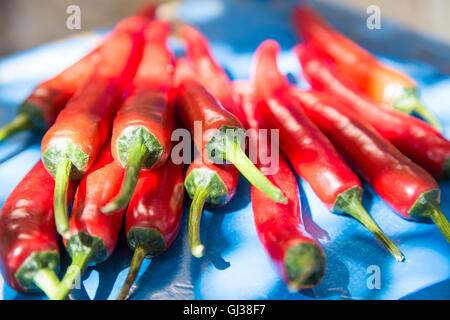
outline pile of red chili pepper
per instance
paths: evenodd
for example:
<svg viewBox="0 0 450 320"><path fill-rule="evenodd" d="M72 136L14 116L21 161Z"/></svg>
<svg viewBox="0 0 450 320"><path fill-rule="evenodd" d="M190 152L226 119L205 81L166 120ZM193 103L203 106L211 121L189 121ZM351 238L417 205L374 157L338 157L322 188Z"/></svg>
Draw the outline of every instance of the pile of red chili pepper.
<svg viewBox="0 0 450 320"><path fill-rule="evenodd" d="M225 71L212 55L207 39L194 27L182 26L180 34L186 49L186 57L176 58L167 45L171 24L154 18L155 7L151 6L120 22L93 51L58 75L38 85L21 106L16 119L0 130L0 140L25 129L46 130L42 143L42 158L16 187L3 206L0 216L0 263L5 280L15 290L25 292L41 290L51 299L65 299L76 281L87 267L107 259L113 252L123 226L129 246L134 252L127 278L117 299L127 299L144 258L154 258L168 250L180 228L185 190L191 199L188 223L189 246L197 259L203 256L205 248L200 239L200 222L204 206L212 208L226 205L236 193L240 173L251 183L251 201L255 226L261 243L280 276L292 290L315 287L326 273L326 256L319 242L308 233L303 225L298 184L295 173L309 184L318 197L331 212L351 216L364 225L399 262L406 258L361 205L363 189L359 176L401 217L411 220L431 220L450 242L450 225L440 208L440 190L435 178L450 178L450 142L440 133L438 120L420 103L416 83L407 76L384 65L373 56L327 24L312 7L301 5L293 10L294 25L305 41L293 49L311 89L303 90L291 85L277 67L278 44L273 40L264 41L256 51L250 80L232 82ZM195 158L183 152L181 162L174 158L175 148L171 137L175 129L189 130L196 149ZM72 262L62 277L58 276L61 250L67 250ZM65 249L57 246L61 235ZM249 160L252 149L257 158ZM412 116L413 111L425 120ZM270 133L263 138L261 131Z"/></svg>

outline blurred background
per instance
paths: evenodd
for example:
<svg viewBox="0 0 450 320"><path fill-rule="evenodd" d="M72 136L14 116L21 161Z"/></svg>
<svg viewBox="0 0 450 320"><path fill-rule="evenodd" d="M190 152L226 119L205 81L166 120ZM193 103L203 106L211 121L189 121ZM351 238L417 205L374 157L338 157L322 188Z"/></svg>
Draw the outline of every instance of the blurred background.
<svg viewBox="0 0 450 320"><path fill-rule="evenodd" d="M166 11L176 10L173 4L180 1L173 0L40 0L0 0L0 7L0 56L9 55L54 40L77 34L80 30L69 30L66 26L66 20L69 15L66 12L67 7L74 4L80 6L81 10L81 32L86 32L95 28L105 28L110 27L120 19L132 13L142 4L150 2L160 3L167 2ZM348 7L365 15L367 7L371 5L378 5L381 10L382 18L394 20L410 29L426 34L450 45L450 0L313 0L312 2L327 2ZM274 6L278 5L286 0L258 0ZM222 0L230 2L244 2L250 0ZM216 0L204 0L206 5Z"/></svg>

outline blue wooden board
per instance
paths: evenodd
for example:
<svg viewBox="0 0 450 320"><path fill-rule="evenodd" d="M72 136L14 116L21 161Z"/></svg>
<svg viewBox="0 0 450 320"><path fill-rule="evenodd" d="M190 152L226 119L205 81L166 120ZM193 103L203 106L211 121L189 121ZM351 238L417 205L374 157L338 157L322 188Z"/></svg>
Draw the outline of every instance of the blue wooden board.
<svg viewBox="0 0 450 320"><path fill-rule="evenodd" d="M407 221L399 217L369 188L365 188L364 205L386 233L399 247L406 256L406 262L398 263L361 224L350 218L332 214L322 205L307 183L300 181L303 220L307 231L319 240L325 250L328 262L326 276L320 285L313 289L290 293L274 271L256 235L250 201L250 186L241 178L236 196L227 206L213 211L205 211L201 224L201 236L206 246L206 255L200 260L191 256L187 239L187 199L181 230L169 251L157 258L145 261L137 283L133 289L132 299L412 299L450 299L450 246L434 225ZM208 1L185 1L178 13L180 18L199 28L211 42L214 55L234 79L247 78L253 52L262 41L268 38L275 38L282 46L279 62L280 68L302 87L306 85L299 75L300 67L290 49L298 42L290 24L289 15L292 5L298 1ZM434 40L409 32L383 18L381 30L367 30L365 22L366 17L337 7L317 5L318 9L340 30L376 54L387 63L406 72L419 82L424 103L437 114L444 127L444 135L450 137L450 48ZM55 74L75 61L90 49L98 39L98 35L90 34L46 45L0 60L0 126L12 119L19 104L39 82ZM86 271L80 289L74 290L72 296L77 299L111 299L116 297L127 273L131 255L122 232L116 251L110 259ZM22 133L0 145L0 208L18 183L40 158L40 136L28 133ZM0 299L46 299L42 294L23 295L14 291L0 278ZM442 208L450 217L450 183L440 183L442 191ZM372 274L371 266L380 269L381 285L379 289L370 289L367 284ZM181 44L173 38L170 43L176 52L180 52ZM64 253L62 259L63 270L70 260Z"/></svg>

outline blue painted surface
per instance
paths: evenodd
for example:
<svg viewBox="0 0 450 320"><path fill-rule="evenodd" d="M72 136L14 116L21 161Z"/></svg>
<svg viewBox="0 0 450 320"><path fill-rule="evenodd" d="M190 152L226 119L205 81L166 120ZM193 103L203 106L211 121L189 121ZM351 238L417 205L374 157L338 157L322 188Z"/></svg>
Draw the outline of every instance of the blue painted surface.
<svg viewBox="0 0 450 320"><path fill-rule="evenodd" d="M300 181L303 219L308 232L319 240L326 252L328 267L324 280L316 288L291 294L275 272L258 240L253 222L248 183L241 178L236 196L228 205L213 212L205 211L201 224L201 236L206 246L205 258L196 259L191 256L187 239L187 199L181 231L169 251L157 258L145 261L131 299L412 299L450 299L450 246L433 224L406 221L399 217L369 188L365 188L364 205L386 233L406 255L406 263L397 263L365 228L350 218L332 214L322 205L306 182ZM282 45L279 67L301 86L306 85L299 75L300 68L290 49L298 42L289 22L289 11L294 1L223 1L209 0L207 7L204 1L189 1L183 4L179 17L198 27L211 41L214 55L234 79L247 77L253 52L263 39L274 38ZM387 63L407 72L419 82L424 103L439 116L448 138L450 133L450 48L433 40L406 31L382 19L382 30L365 30L365 17L336 7L318 6L322 13L339 29L378 55ZM80 57L93 46L95 36L90 35L49 44L2 60L0 64L0 126L12 119L19 104L40 81L56 73ZM110 299L116 297L125 278L131 255L122 232L117 249L109 260L87 270L83 278L83 287L71 295L78 299ZM26 173L40 157L40 137L29 133L22 133L0 145L0 206ZM0 279L0 298L7 299L44 299L42 294L25 295L16 293ZM379 266L381 274L381 288L370 290L367 286L369 266ZM440 183L442 190L442 208L449 218L450 206L450 183ZM171 40L171 44L176 52L182 47L177 40ZM63 270L69 261L67 255L63 254L62 260Z"/></svg>

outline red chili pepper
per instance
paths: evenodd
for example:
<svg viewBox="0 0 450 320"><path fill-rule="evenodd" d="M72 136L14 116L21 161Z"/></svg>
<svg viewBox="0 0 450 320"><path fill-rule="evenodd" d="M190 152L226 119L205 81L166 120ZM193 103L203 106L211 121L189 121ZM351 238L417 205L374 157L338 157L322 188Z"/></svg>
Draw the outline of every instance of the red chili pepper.
<svg viewBox="0 0 450 320"><path fill-rule="evenodd" d="M279 49L279 45L274 40L267 40L256 50L256 67L253 76L258 111L260 112L265 125L272 129L279 129L280 143L281 148L299 175L308 182L321 201L333 212L349 214L365 226L382 242L398 261L405 259L402 254L380 229L363 207L361 201L363 190L359 179L347 165L341 156L329 140L305 114L297 107L298 101L284 94L289 88L287 80L278 70L276 60Z"/></svg>
<svg viewBox="0 0 450 320"><path fill-rule="evenodd" d="M47 169L56 180L54 201L55 205L55 219L57 230L65 239L68 235L68 227L67 207L64 201L68 179L80 179L89 170L102 146L110 133L112 118L120 101L123 90L133 74L139 59L140 39L142 30L148 21L144 18L132 17L122 22L122 31L102 47L101 54L102 59L83 88L74 95L59 115L55 123L47 132L43 139L41 147L43 161Z"/></svg>
<svg viewBox="0 0 450 320"><path fill-rule="evenodd" d="M418 119L382 105L378 105L360 91L352 81L336 71L333 66L327 63L320 54L309 47L300 44L294 49L302 65L302 70L309 83L314 89L328 94L341 101L341 104L336 104L337 110L350 110L361 119L371 124L382 136L393 144L404 154L425 168L437 178L450 179L450 142L441 134L428 124Z"/></svg>
<svg viewBox="0 0 450 320"><path fill-rule="evenodd" d="M205 162L211 161L215 163L223 164L227 160L231 162L247 179L251 183L270 196L274 201L283 203L287 201L280 190L271 183L255 166L248 158L241 148L240 144L244 134L241 123L234 115L225 110L217 99L213 96L198 82L189 76L179 75L177 63L175 78L175 83L179 83L177 92L176 101L178 112L184 123L190 131L197 149L200 150Z"/></svg>
<svg viewBox="0 0 450 320"><path fill-rule="evenodd" d="M48 129L54 122L57 116L77 90L81 88L86 82L100 59L99 54L105 44L103 43L81 59L54 77L39 84L19 107L18 113L15 119L4 127L0 128L0 142L16 133L30 129L41 131ZM139 16L150 20L154 15L155 5L143 7L135 16ZM124 26L121 22L107 38L105 43L116 34Z"/></svg>
<svg viewBox="0 0 450 320"><path fill-rule="evenodd" d="M385 201L402 217L408 219L417 219L431 218L450 243L450 225L440 209L440 190L438 185L431 175L397 150L393 145L383 138L368 124L357 119L349 113L339 109L331 97L316 91L302 91L292 87L290 96L298 101L300 106L307 114L333 142L351 165L375 191Z"/></svg>
<svg viewBox="0 0 450 320"><path fill-rule="evenodd" d="M215 60L212 55L208 41L198 30L190 26L184 26L181 30L181 34L186 46L186 54L190 63L193 67L197 80L214 96L219 100L224 108L233 114L246 126L245 117L240 111L239 107L236 103L234 93L233 93L231 81L223 68Z"/></svg>
<svg viewBox="0 0 450 320"><path fill-rule="evenodd" d="M40 160L12 192L4 204L0 217L0 263L5 280L13 289L23 292L35 291L39 287L49 298L54 298L59 285L57 274L59 270L59 250L53 214L53 198L54 180L49 174ZM73 197L75 186L74 182L68 185L68 202Z"/></svg>
<svg viewBox="0 0 450 320"><path fill-rule="evenodd" d="M112 142L111 148L116 161L126 168L126 173L120 193L101 210L106 213L111 213L126 207L134 191L141 169L150 169L164 163L169 155L171 143L170 137L174 127L174 110L172 98L172 79L174 66L173 55L165 43L169 33L169 23L159 20L153 20L144 31L145 46L142 59L130 89L130 93L120 106L114 120Z"/></svg>
<svg viewBox="0 0 450 320"><path fill-rule="evenodd" d="M421 103L418 97L417 85L413 79L406 75L383 64L374 56L364 49L334 29L310 6L305 4L300 4L294 10L294 23L298 31L306 42L327 55L336 65L340 73L345 74L355 82L361 90L378 103L383 103L393 107L402 112L409 114L414 111L426 120L434 127L440 131L441 127L435 116L425 107Z"/></svg>
<svg viewBox="0 0 450 320"><path fill-rule="evenodd" d="M190 247L193 255L198 258L203 257L204 247L201 243L199 232L201 215L205 203L212 207L222 206L228 203L235 194L239 177L239 172L234 166L227 164L223 164L205 163L200 154L189 166L185 177L184 185L188 194L192 200L190 209L188 226Z"/></svg>
<svg viewBox="0 0 450 320"><path fill-rule="evenodd" d="M288 200L287 204L276 203L255 187L251 188L251 199L256 229L260 240L275 266L281 278L295 291L315 286L322 280L326 267L326 260L322 247L305 231L300 214L300 206L298 186L295 177L283 156L280 155L278 169L267 177L277 186L283 190Z"/></svg>
<svg viewBox="0 0 450 320"><path fill-rule="evenodd" d="M280 154L277 168L273 169L270 162L264 166L263 161L258 161L258 166L262 173L267 172L266 177L285 192L289 202L285 205L276 203L255 187L251 188L251 199L256 229L260 240L280 276L289 286L292 290L296 290L312 287L318 284L323 277L326 267L326 259L322 247L306 232L300 215L301 211L299 192L296 178L284 157ZM253 95L253 89L251 81L233 81L234 92L240 97L240 104L251 128L256 130L263 126L261 120L256 119L256 107ZM259 145L259 154L268 154L271 149L270 142L265 145Z"/></svg>
<svg viewBox="0 0 450 320"><path fill-rule="evenodd" d="M125 299L128 295L130 289L136 278L141 265L145 257L153 258L163 253L168 249L178 233L182 215L184 192L183 184L184 172L184 165L175 165L171 161L167 161L165 165L154 170L142 172L126 213L125 225L128 243L134 253L127 278L118 297L119 300Z"/></svg>
<svg viewBox="0 0 450 320"><path fill-rule="evenodd" d="M61 282L56 299L64 299L72 287L74 282L81 274L88 265L98 264L108 258L114 250L121 227L125 209L120 210L111 215L106 215L101 212L100 208L114 197L120 190L124 174L124 170L113 158L111 154L111 145L109 141L103 147L93 166L81 181L77 190L69 223L70 227L69 231L70 235L68 239L65 239L65 246L72 259L72 263L68 268Z"/></svg>

